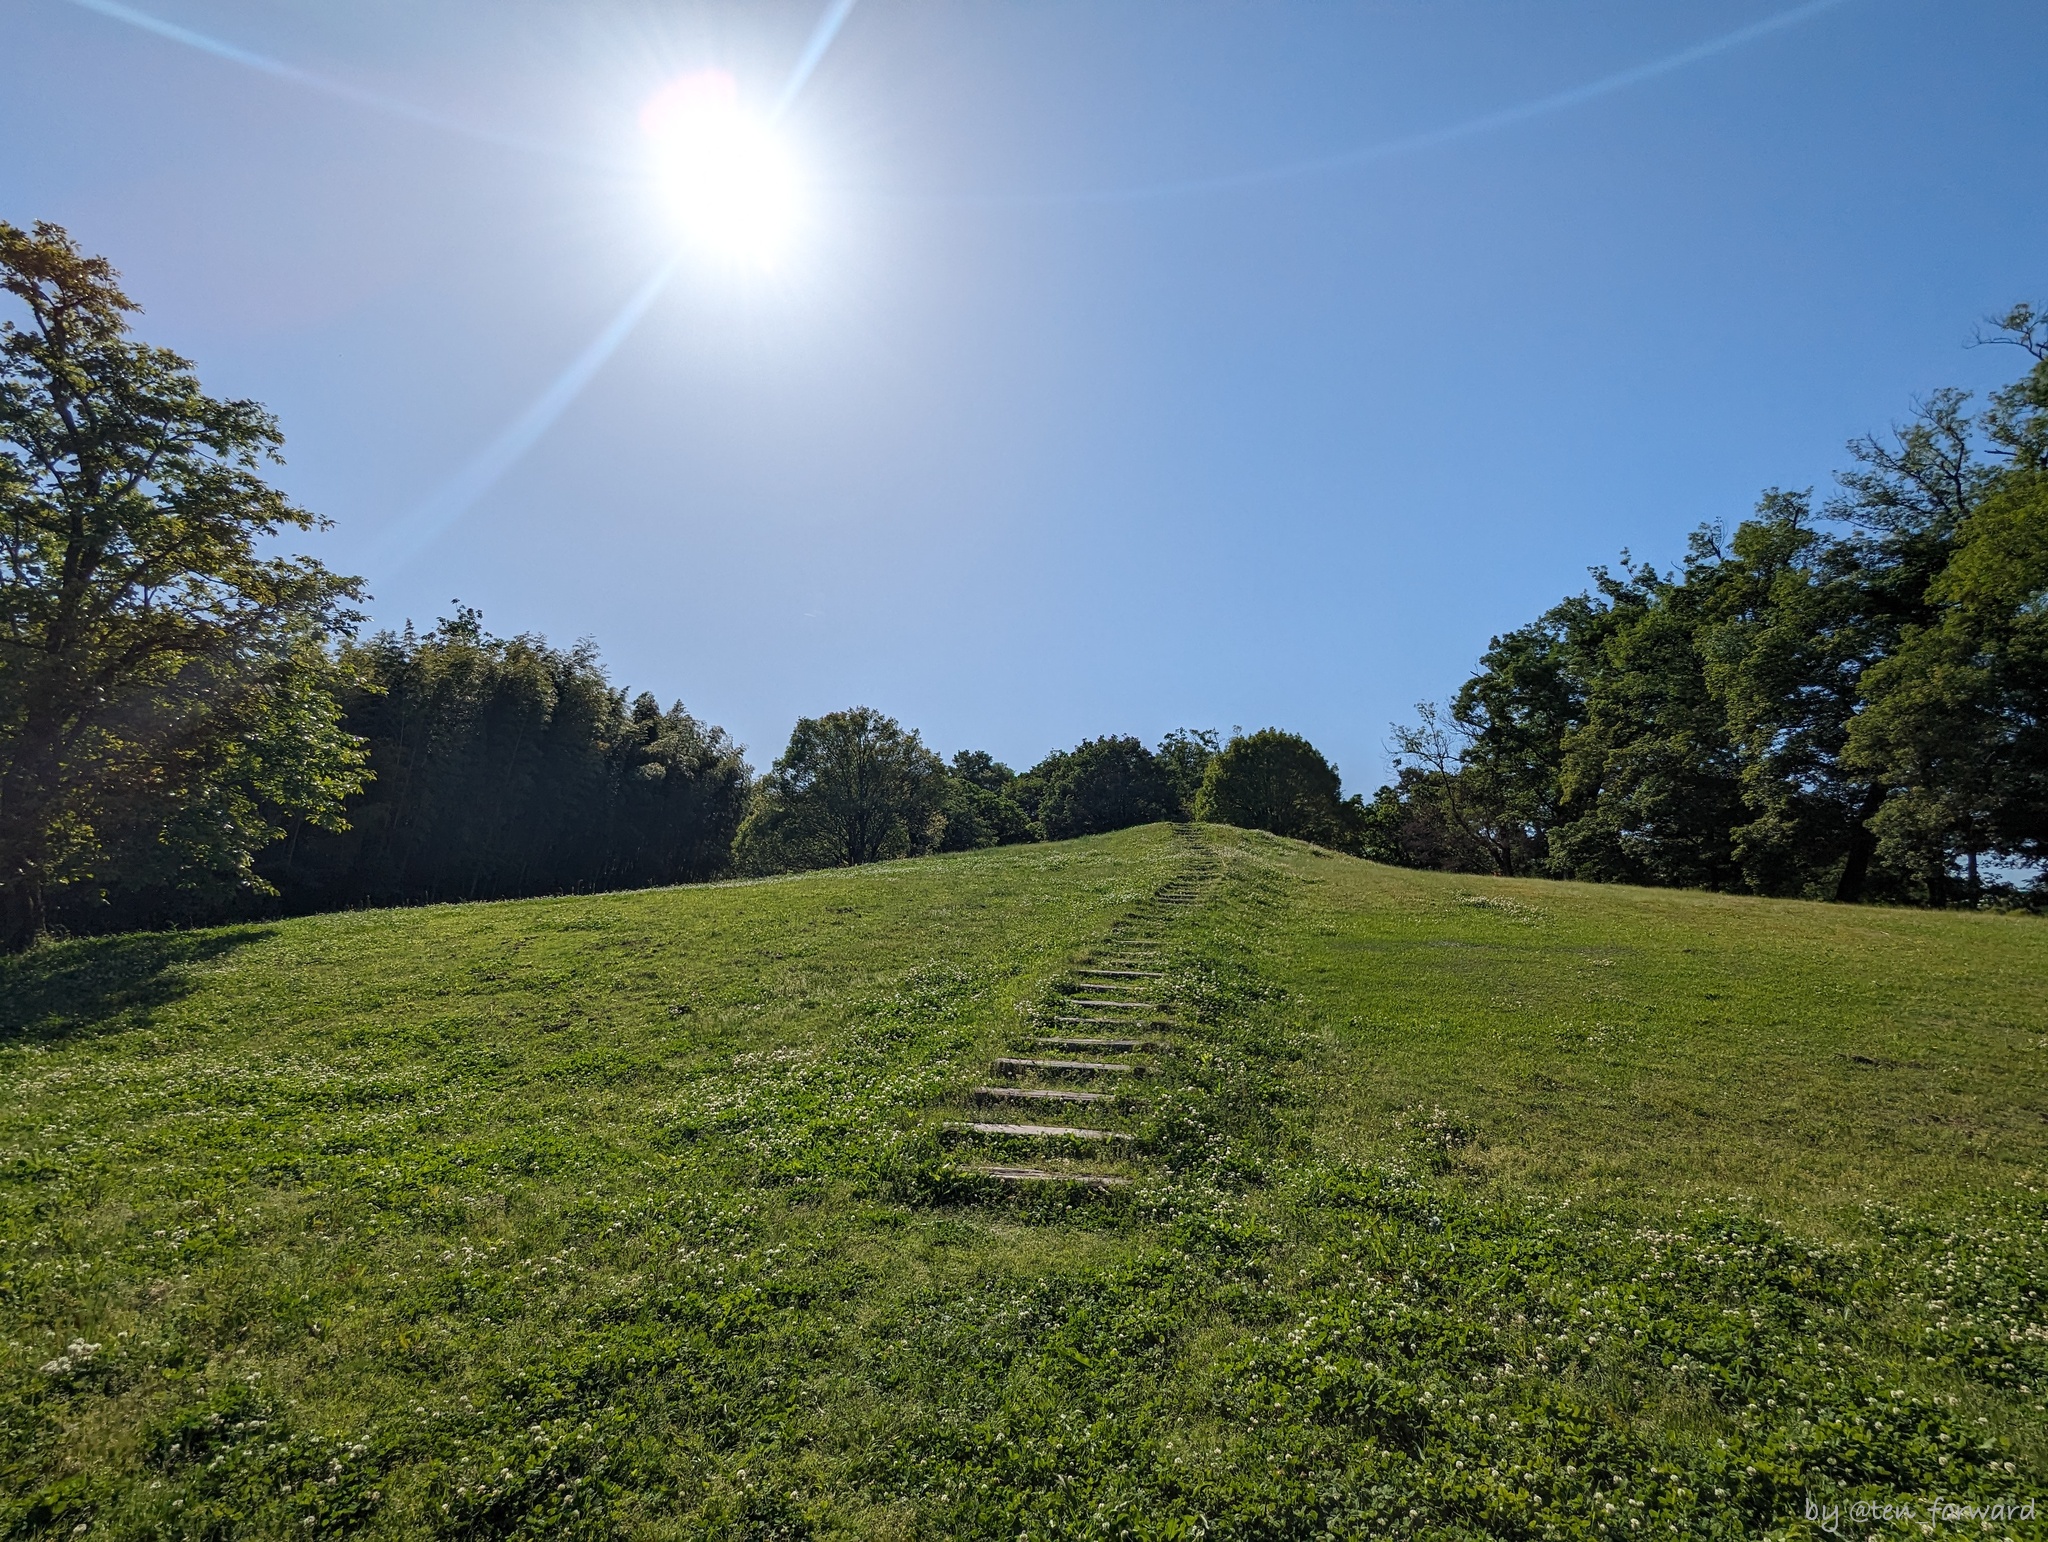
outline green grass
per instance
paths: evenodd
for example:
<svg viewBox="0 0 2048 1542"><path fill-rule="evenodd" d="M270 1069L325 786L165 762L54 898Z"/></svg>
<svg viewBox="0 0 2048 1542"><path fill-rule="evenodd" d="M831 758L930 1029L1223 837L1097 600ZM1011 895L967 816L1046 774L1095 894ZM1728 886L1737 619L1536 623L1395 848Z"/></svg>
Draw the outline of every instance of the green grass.
<svg viewBox="0 0 2048 1542"><path fill-rule="evenodd" d="M1155 829L755 884L318 918L211 932L64 943L0 968L0 1536L1740 1537L1816 1534L1807 1506L1838 1506L1840 1534L1922 1535L1929 1499L2048 1499L2048 1093L2048 927L2026 919L1909 913L1395 872L1254 834L1200 832L1221 874L1167 930L1182 1048L1115 1118L1140 1137L1127 1190L1003 1192L940 1124L1118 918L1196 860L1190 834ZM2042 1522L1935 1519L1936 1534L2048 1536ZM1915 1523L1852 1520L1857 1500L1915 1504Z"/></svg>

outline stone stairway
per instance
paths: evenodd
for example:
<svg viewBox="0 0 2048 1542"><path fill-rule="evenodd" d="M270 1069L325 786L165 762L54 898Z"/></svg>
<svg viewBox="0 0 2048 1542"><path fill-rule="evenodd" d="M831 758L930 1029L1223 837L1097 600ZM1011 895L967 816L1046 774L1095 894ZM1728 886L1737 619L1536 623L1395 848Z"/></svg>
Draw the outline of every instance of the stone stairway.
<svg viewBox="0 0 2048 1542"><path fill-rule="evenodd" d="M1221 871L1212 852L1193 831L1181 831L1179 872L1112 923L1106 936L1053 987L1068 1011L1054 1012L1019 1035L1010 1052L993 1058L987 1084L974 1086L939 1128L963 1169L1007 1187L1049 1185L1105 1190L1127 1187L1147 1169L1141 1141L1128 1126L1145 1112L1147 1090L1168 1081L1183 1035L1173 1008L1159 999L1170 966L1172 924L1202 899Z"/></svg>

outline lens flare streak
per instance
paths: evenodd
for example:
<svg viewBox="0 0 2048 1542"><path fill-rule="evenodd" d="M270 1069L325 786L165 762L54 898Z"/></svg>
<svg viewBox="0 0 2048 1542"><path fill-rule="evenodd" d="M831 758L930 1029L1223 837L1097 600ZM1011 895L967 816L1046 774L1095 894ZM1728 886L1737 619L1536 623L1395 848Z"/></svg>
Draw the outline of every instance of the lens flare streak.
<svg viewBox="0 0 2048 1542"><path fill-rule="evenodd" d="M677 263L672 260L656 271L537 399L423 505L379 543L377 555L397 563L407 559L456 521L530 450L580 394L651 307L673 275Z"/></svg>
<svg viewBox="0 0 2048 1542"><path fill-rule="evenodd" d="M756 242L781 240L794 216L795 172L771 130L806 83L853 8L855 0L833 0L814 30L767 123L755 126L738 114L736 83L710 84L703 75L688 77L658 95L643 109L642 128L653 137L670 139L670 196L690 208L692 191L700 196L697 215L705 218L705 203L727 216L711 226L728 238L737 233L742 255ZM672 258L658 269L603 330L520 416L379 544L383 555L402 563L459 520L538 442L625 340L675 274L680 259ZM728 135L727 149L738 152L723 170L703 140ZM700 118L694 129L677 118L708 109L709 129ZM692 131L702 135L694 149L688 144ZM750 166L755 178L747 182L741 173Z"/></svg>
<svg viewBox="0 0 2048 1542"><path fill-rule="evenodd" d="M72 5L267 76L387 116L427 126L489 144L593 165L611 165L601 158L534 137L490 129L285 62L164 19L113 0L69 0Z"/></svg>

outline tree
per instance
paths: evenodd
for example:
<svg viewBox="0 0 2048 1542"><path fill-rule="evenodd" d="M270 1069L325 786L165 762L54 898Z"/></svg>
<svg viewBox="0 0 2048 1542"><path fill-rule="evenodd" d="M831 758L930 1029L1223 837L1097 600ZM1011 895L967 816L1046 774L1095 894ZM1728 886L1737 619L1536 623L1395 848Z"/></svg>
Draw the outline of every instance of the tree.
<svg viewBox="0 0 2048 1542"><path fill-rule="evenodd" d="M1592 570L1597 591L1567 598L1535 621L1491 640L1478 672L1461 687L1448 709L1422 702L1415 725L1393 725L1391 745L1398 780L1367 805L1366 854L1408 865L1508 876L1558 873L1564 864L1551 845L1551 833L1588 813L1594 801L1581 781L1570 794L1565 781L1567 750L1588 726L1591 697L1606 669L1608 644L1652 602L1640 569L1619 580L1604 568Z"/></svg>
<svg viewBox="0 0 2048 1542"><path fill-rule="evenodd" d="M1360 809L1356 853L1369 859L1395 865L1450 872L1495 873L1498 867L1491 853L1464 828L1455 823L1448 795L1456 792L1455 777L1441 778L1409 764L1398 769L1396 783L1379 787L1372 801Z"/></svg>
<svg viewBox="0 0 2048 1542"><path fill-rule="evenodd" d="M644 692L634 701L630 727L614 741L611 755L613 798L602 882L608 887L659 885L717 877L731 866L733 843L747 806L753 776L740 748L723 729L696 719L677 700L664 709L652 695Z"/></svg>
<svg viewBox="0 0 2048 1542"><path fill-rule="evenodd" d="M736 856L749 871L783 871L859 864L930 851L945 830L941 805L947 780L943 761L894 719L865 706L797 722L786 750L763 779L736 844Z"/></svg>
<svg viewBox="0 0 2048 1542"><path fill-rule="evenodd" d="M1513 876L1530 865L1528 831L1514 815L1486 756L1487 741L1473 725L1429 702L1418 703L1416 725L1394 725L1391 746L1398 781L1380 789L1366 812L1369 851L1377 859L1439 869Z"/></svg>
<svg viewBox="0 0 2048 1542"><path fill-rule="evenodd" d="M1183 728L1167 733L1154 755L1184 808L1192 812L1206 772L1220 751L1219 735L1213 730L1194 730Z"/></svg>
<svg viewBox="0 0 2048 1542"><path fill-rule="evenodd" d="M985 751L961 751L954 754L948 773L955 779L989 792L1002 793L1008 791L1016 779L1017 772Z"/></svg>
<svg viewBox="0 0 2048 1542"><path fill-rule="evenodd" d="M1236 735L1207 766L1195 803L1194 817L1346 849L1355 843L1362 810L1342 802L1339 773L1307 739L1272 727L1247 735Z"/></svg>
<svg viewBox="0 0 2048 1542"><path fill-rule="evenodd" d="M323 524L263 482L257 472L282 444L274 419L256 403L208 398L182 357L131 340L127 317L135 311L106 260L83 255L60 227L39 223L30 233L0 222L0 286L27 314L0 324L0 945L20 950L44 931L50 889L62 883L256 884L252 858L291 818L338 824L346 796L362 785L361 750L339 726L338 672L327 645L353 627L360 584L304 557L259 556L258 543Z"/></svg>
<svg viewBox="0 0 2048 1542"><path fill-rule="evenodd" d="M1011 795L1017 776L1013 770L984 751L960 751L953 757L940 804L944 825L937 850L960 851L1026 842L1034 838L1029 819Z"/></svg>
<svg viewBox="0 0 2048 1542"><path fill-rule="evenodd" d="M1847 760L1897 792L1871 823L1890 861L1913 872L1932 898L1956 897L1975 904L1984 887L1979 858L1989 851L2037 868L2048 862L2048 316L2020 306L2003 318L2001 330L2035 359L2026 377L1996 394L1980 424L1991 446L1992 470L1966 480L1971 495L1958 519L1942 521L1951 537L1942 567L1925 585L1915 621L1904 628L1899 647L1869 670L1864 692L1868 707L1850 728ZM1960 893L1954 871L1960 857Z"/></svg>
<svg viewBox="0 0 2048 1542"><path fill-rule="evenodd" d="M259 864L294 910L501 897L665 884L714 877L729 866L731 844L749 795L752 773L726 733L644 693L631 703L608 679L591 644L558 649L539 636L492 637L475 610L459 606L426 635L386 632L343 649L343 663L354 682L344 696L345 726L365 740L377 779L347 807L351 829L339 834L299 828Z"/></svg>
<svg viewBox="0 0 2048 1542"><path fill-rule="evenodd" d="M1185 811L1165 768L1136 736L1090 739L1068 752L1055 752L1017 780L1020 800L1049 840L1059 840L1185 816Z"/></svg>
<svg viewBox="0 0 2048 1542"><path fill-rule="evenodd" d="M1594 589L1495 641L1448 711L1397 733L1399 776L1367 809L1366 846L1375 853L1421 865L1664 884L1852 901L1867 897L1972 905L2007 879L1982 865L2048 867L2048 485L2048 318L2022 305L2000 320L1998 338L2031 356L2032 369L1973 414L1966 392L1937 391L1903 429L1851 443L1854 463L1817 516L1807 494L1772 490L1727 540L1716 526L1695 531L1681 573L1666 576L1624 560L1621 577L1596 568Z"/></svg>

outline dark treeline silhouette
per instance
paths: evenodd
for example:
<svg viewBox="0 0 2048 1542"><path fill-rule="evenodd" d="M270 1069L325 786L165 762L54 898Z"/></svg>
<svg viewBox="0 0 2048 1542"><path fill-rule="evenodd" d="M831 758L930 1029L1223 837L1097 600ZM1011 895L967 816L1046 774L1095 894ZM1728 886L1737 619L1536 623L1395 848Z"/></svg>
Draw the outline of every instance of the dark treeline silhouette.
<svg viewBox="0 0 2048 1542"><path fill-rule="evenodd" d="M1396 729L1398 777L1367 810L1361 849L1386 861L1455 870L1683 886L1767 895L1944 905L2041 896L2040 870L2048 858L2048 317L2020 306L1986 340L2015 344L2032 366L1975 414L1964 392L1939 391L1904 430L1851 445L1855 465L1820 509L1807 494L1772 491L1732 534L1703 528L1675 574L1628 562L1526 626L1497 637L1447 708L1424 704L1417 723Z"/></svg>
<svg viewBox="0 0 2048 1542"><path fill-rule="evenodd" d="M537 636L491 637L476 611L461 607L425 636L387 633L341 647L343 726L366 743L371 780L345 807L346 830L297 825L256 863L287 909L301 910L646 886L707 878L726 871L733 837L746 811L751 779L739 749L721 729L703 724L682 709L611 686L590 645L558 650Z"/></svg>

